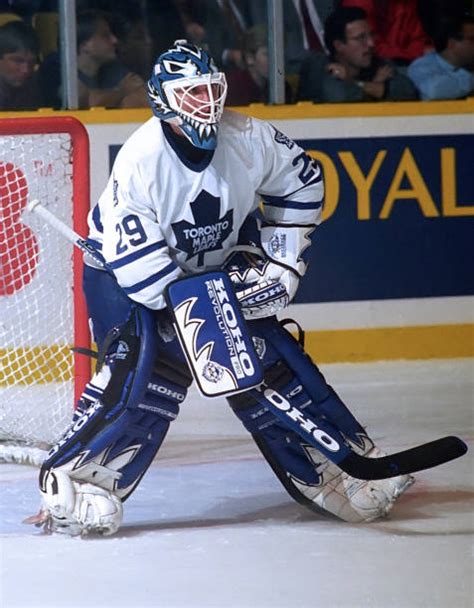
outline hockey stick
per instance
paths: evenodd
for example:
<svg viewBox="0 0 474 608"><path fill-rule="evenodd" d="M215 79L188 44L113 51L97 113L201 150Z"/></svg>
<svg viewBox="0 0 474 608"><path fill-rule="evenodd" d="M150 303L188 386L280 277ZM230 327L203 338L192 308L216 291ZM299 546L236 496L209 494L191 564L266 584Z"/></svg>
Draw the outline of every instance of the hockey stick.
<svg viewBox="0 0 474 608"><path fill-rule="evenodd" d="M404 451L378 458L367 458L352 452L337 465L350 475L357 478L369 480L382 479L400 475L413 473L440 465L455 459L465 454L468 448L462 440L455 436L447 436Z"/></svg>
<svg viewBox="0 0 474 608"><path fill-rule="evenodd" d="M54 214L41 204L39 200L35 199L30 202L27 206L27 211L37 214L75 245L92 259L96 264L102 268L106 268L106 264L101 255L93 246L54 215Z"/></svg>
<svg viewBox="0 0 474 608"><path fill-rule="evenodd" d="M355 453L339 431L330 425L324 418L318 419L317 424L296 407L292 406L281 396L275 399L275 391L271 390L271 398L265 397L266 390L260 402L265 405L280 419L288 426L322 453L332 462L345 472L355 478L366 480L383 479L413 473L440 465L455 459L467 453L467 446L460 438L453 436L444 437L403 451L382 457L370 458Z"/></svg>
<svg viewBox="0 0 474 608"><path fill-rule="evenodd" d="M316 424L301 411L294 407L287 407L283 401L263 397L263 402L271 411L311 445L325 454L327 458L336 464L345 472L353 477L366 480L387 478L431 468L458 458L467 452L467 445L459 437L449 436L400 452L380 458L369 458L356 454L350 447L339 432L322 419ZM72 230L35 200L27 206L30 211L37 213L102 267L107 267L100 253L89 243ZM332 444L336 449L328 449ZM319 442L315 437L320 436Z"/></svg>

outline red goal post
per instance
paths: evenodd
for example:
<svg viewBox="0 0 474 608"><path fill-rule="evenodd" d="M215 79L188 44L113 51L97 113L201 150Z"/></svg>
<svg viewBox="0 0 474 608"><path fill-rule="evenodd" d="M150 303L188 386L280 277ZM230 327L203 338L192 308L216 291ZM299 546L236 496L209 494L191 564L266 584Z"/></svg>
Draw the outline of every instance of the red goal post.
<svg viewBox="0 0 474 608"><path fill-rule="evenodd" d="M28 203L36 199L74 230L84 237L87 233L87 216L90 196L89 157L89 141L87 131L80 121L70 116L0 118L0 441L2 445L0 456L9 459L5 446L11 445L48 447L57 439L68 424L76 401L90 375L90 360L85 356L71 352L73 346L90 347L90 338L86 308L82 290L82 255L65 239L39 218L25 210Z"/></svg>

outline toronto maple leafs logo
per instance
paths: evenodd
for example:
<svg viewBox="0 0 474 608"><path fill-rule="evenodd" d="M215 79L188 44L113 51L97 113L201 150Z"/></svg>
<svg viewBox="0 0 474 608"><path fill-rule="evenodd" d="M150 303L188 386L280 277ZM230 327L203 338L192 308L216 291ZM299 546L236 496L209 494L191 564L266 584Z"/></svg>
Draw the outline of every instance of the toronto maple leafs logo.
<svg viewBox="0 0 474 608"><path fill-rule="evenodd" d="M190 203L194 224L184 220L171 224L177 242L176 247L187 253L186 261L198 255L197 265L201 267L204 263L204 256L206 252L222 249L223 243L233 231L233 210L229 210L224 216L220 218L220 198L214 197L203 189L195 200Z"/></svg>

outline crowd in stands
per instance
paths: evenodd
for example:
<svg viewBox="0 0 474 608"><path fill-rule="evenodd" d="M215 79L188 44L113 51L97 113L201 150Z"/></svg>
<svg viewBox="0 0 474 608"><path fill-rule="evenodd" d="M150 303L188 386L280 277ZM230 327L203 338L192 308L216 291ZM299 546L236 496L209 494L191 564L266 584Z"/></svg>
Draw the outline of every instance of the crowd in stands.
<svg viewBox="0 0 474 608"><path fill-rule="evenodd" d="M471 0L283 0L284 20L285 102L311 101L315 103L456 99L474 96L474 25ZM185 38L209 51L228 78L228 106L269 102L268 70L267 3L248 0L76 0L78 92L80 109L98 106L110 108L147 107L146 84L155 58L176 39ZM31 110L40 107L63 108L59 46L59 24L57 0L0 0L0 110Z"/></svg>

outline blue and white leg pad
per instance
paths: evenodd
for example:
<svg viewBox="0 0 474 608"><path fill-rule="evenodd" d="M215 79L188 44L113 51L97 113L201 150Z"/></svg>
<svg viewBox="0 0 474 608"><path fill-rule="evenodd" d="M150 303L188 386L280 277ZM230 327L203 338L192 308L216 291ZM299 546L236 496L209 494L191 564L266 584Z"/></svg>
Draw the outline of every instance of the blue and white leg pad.
<svg viewBox="0 0 474 608"><path fill-rule="evenodd" d="M375 482L356 480L344 473L318 450L280 420L265 405L261 391L254 389L244 394L232 396L229 401L235 413L253 437L260 450L289 494L297 501L317 512L333 515L346 521L355 522L370 521L386 514L397 496L413 482L408 476ZM311 420L317 422L323 419L333 425L356 452L375 456L379 454L364 429L325 380L321 373L294 338L274 318L249 323L253 338L258 343L265 371L265 384Z"/></svg>
<svg viewBox="0 0 474 608"><path fill-rule="evenodd" d="M349 441L363 449L367 437L364 429L327 382L318 368L304 351L296 339L274 318L249 322L249 330L260 354L264 371L264 387L273 389L287 401L316 421L323 418L333 425ZM259 432L261 425L266 428L270 419L277 421L262 399L260 390L254 389L229 400L233 408L238 405L237 411L242 412L246 411L243 403L254 403L256 414L242 421L251 433Z"/></svg>
<svg viewBox="0 0 474 608"><path fill-rule="evenodd" d="M136 307L124 327L117 328L117 336L106 357L106 363L98 375L108 379L104 387L98 382L94 384L95 395L100 395L82 414L74 420L70 428L52 449L43 465L40 481L50 469L61 469L76 481L92 483L112 492L123 500L133 491L152 461L168 430L170 422L178 415L180 403L184 400L191 378L184 362L166 361L157 356L159 341L154 313L143 307ZM94 394L89 390L89 399Z"/></svg>

